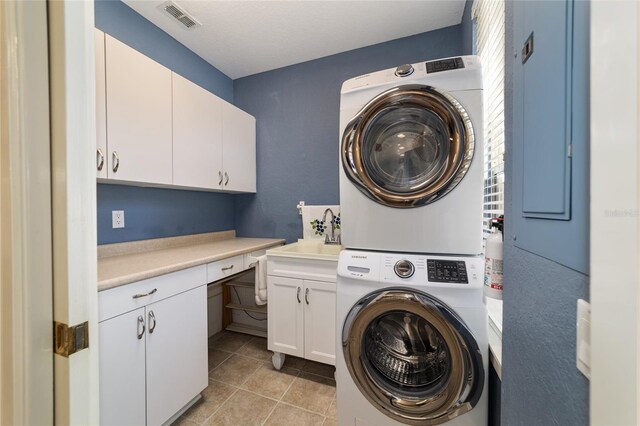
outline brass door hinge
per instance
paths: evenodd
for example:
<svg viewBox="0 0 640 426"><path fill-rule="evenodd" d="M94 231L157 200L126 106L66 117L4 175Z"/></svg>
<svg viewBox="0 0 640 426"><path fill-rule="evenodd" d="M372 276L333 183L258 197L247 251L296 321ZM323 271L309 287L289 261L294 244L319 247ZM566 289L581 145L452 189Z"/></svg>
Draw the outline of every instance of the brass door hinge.
<svg viewBox="0 0 640 426"><path fill-rule="evenodd" d="M54 328L53 332L54 336L54 352L59 355L66 357L89 347L89 342L88 321L71 327L65 324L54 321Z"/></svg>

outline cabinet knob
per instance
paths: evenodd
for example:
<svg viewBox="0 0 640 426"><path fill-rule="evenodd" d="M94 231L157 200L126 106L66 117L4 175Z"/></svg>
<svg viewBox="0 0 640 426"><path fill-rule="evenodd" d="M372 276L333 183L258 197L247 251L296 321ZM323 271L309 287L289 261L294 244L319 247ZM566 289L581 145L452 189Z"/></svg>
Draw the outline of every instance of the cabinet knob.
<svg viewBox="0 0 640 426"><path fill-rule="evenodd" d="M224 184L226 187L229 181L229 176L227 172L224 173L225 177L225 182Z"/></svg>
<svg viewBox="0 0 640 426"><path fill-rule="evenodd" d="M309 293L309 288L306 288L305 293L305 301L307 305L309 305L309 301L308 297Z"/></svg>
<svg viewBox="0 0 640 426"><path fill-rule="evenodd" d="M135 299L145 297L153 294L157 292L157 288L155 288L150 291L146 293L137 294L133 295L133 299Z"/></svg>
<svg viewBox="0 0 640 426"><path fill-rule="evenodd" d="M149 314L149 333L152 334L156 327L157 322L153 311L150 311Z"/></svg>
<svg viewBox="0 0 640 426"><path fill-rule="evenodd" d="M301 289L302 288L298 287L297 288L296 296L298 303L301 303L300 295Z"/></svg>
<svg viewBox="0 0 640 426"><path fill-rule="evenodd" d="M230 270L234 268L234 267L233 263L231 266L228 267L224 267L220 269L223 271L225 271Z"/></svg>
<svg viewBox="0 0 640 426"><path fill-rule="evenodd" d="M143 336L145 332L145 323L144 319L142 315L140 315L139 317L138 315L137 322L138 332L137 336L139 340L142 339ZM140 329L141 327L141 331Z"/></svg>
<svg viewBox="0 0 640 426"><path fill-rule="evenodd" d="M104 155L101 149L99 147L97 150L97 159L96 157L97 163L97 170L100 171L103 169L104 163Z"/></svg>
<svg viewBox="0 0 640 426"><path fill-rule="evenodd" d="M119 157L116 151L113 151L112 156L112 169L114 173L118 171L119 167Z"/></svg>
<svg viewBox="0 0 640 426"><path fill-rule="evenodd" d="M221 171L219 171L219 185L222 185L223 181L223 175Z"/></svg>

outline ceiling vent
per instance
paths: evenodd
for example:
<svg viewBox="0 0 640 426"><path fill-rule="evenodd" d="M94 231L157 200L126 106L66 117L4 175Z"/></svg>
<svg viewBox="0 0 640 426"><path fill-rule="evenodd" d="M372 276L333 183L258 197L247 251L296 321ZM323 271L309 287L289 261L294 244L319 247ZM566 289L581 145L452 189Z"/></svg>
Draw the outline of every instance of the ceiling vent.
<svg viewBox="0 0 640 426"><path fill-rule="evenodd" d="M193 16L189 15L187 12L172 1L168 1L162 4L157 8L177 21L186 29L190 30L202 26L202 24L196 20Z"/></svg>

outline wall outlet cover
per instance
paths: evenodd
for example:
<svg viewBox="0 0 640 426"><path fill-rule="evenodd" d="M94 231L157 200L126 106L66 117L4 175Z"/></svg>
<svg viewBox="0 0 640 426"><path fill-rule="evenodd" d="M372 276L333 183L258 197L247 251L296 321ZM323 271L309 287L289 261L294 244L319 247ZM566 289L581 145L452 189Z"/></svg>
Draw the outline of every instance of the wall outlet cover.
<svg viewBox="0 0 640 426"><path fill-rule="evenodd" d="M113 229L120 228L124 228L125 226L125 219L124 212L125 211L121 210L114 211L116 210L112 211L112 227Z"/></svg>

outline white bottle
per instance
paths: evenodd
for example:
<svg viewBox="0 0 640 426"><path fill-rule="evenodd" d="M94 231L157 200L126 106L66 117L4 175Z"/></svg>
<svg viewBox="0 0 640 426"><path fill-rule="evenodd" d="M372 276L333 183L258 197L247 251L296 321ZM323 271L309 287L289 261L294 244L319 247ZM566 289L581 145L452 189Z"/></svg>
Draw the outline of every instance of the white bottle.
<svg viewBox="0 0 640 426"><path fill-rule="evenodd" d="M491 220L491 228L495 230L486 238L485 255L485 263L484 292L485 296L496 299L502 299L503 283L503 236L502 232L503 224L503 217Z"/></svg>

